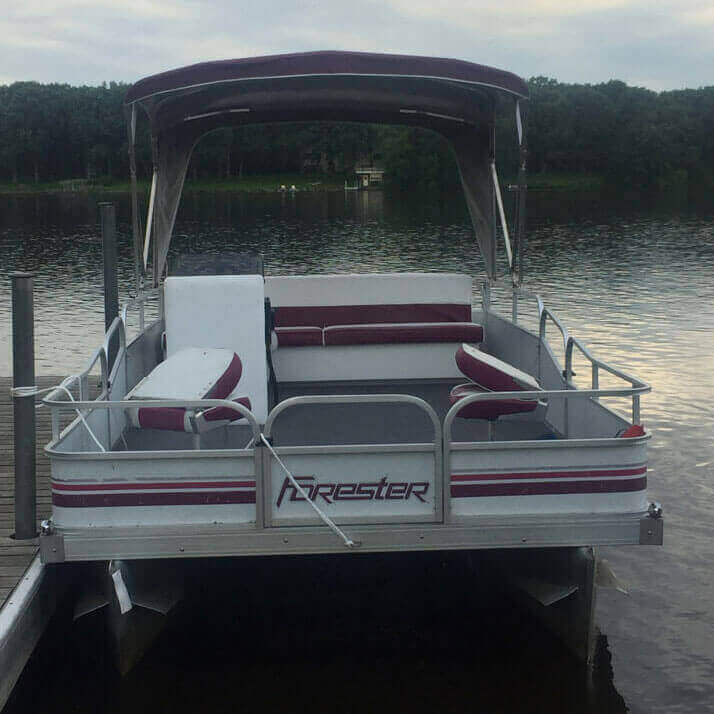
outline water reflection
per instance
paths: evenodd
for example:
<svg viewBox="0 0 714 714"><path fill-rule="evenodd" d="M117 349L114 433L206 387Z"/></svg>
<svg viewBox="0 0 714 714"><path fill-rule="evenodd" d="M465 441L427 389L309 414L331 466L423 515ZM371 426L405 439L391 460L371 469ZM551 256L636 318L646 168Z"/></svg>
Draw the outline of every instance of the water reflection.
<svg viewBox="0 0 714 714"><path fill-rule="evenodd" d="M122 683L107 676L101 616L92 615L72 626L58 627L42 657L36 657L6 714L32 710L33 700L32 674L43 679L42 700L52 699L54 711L123 713L267 711L324 713L382 711L437 712L547 712L575 714L624 714L627 708L614 686L606 637L600 637L592 673L575 663L554 639L518 607L505 598L503 588L476 556L456 555L323 557L215 562L194 567L189 579L189 597L151 652Z"/></svg>

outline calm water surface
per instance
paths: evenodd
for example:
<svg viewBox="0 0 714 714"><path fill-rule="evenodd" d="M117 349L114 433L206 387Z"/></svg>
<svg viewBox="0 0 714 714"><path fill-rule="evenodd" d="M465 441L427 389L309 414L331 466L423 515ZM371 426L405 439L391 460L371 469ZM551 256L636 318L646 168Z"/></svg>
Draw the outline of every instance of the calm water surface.
<svg viewBox="0 0 714 714"><path fill-rule="evenodd" d="M90 624L49 634L9 708L11 712L29 711L40 676L47 681L40 702L60 712L232 712L260 707L269 711L519 711L714 712L714 378L714 219L711 208L607 203L591 196L533 194L529 198L530 239L526 264L527 283L597 355L651 382L654 392L643 399L643 419L652 432L649 493L665 507L665 547L606 549L603 553L630 591L629 597L608 589L598 592L597 622L603 635L595 674L588 680L536 624L506 608L459 562L433 564L395 576L398 564L386 562L362 582L356 573L301 571L287 578L291 590L269 602L245 583L266 580L267 573L246 572L238 591L203 592L208 607L184 611L129 678L119 685L107 675L90 644L97 635ZM237 196L186 195L178 222L174 252L252 249L264 253L268 273L451 270L482 277L480 259L462 206L386 197L380 193ZM101 338L103 324L101 251L95 196L0 197L0 374L9 374L9 271L36 270L36 341L38 373L57 374L76 370ZM132 276L127 197L118 196L122 298L127 298ZM523 305L525 323L534 324L535 306ZM274 617L270 628L263 627L266 606ZM353 595L370 591L369 604ZM231 605L242 602L242 619Z"/></svg>

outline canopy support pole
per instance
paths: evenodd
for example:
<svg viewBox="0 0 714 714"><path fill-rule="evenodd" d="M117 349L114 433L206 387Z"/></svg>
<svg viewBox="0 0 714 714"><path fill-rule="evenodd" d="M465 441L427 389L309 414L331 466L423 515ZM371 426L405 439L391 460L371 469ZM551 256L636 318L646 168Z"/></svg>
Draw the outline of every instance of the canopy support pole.
<svg viewBox="0 0 714 714"><path fill-rule="evenodd" d="M134 102L131 107L127 122L129 153L129 162L131 190L132 229L134 253L134 269L135 285L137 294L141 291L142 285L142 278L143 272L141 266L141 236L138 197L136 163L135 147L136 137L136 105Z"/></svg>
<svg viewBox="0 0 714 714"><path fill-rule="evenodd" d="M496 189L492 183L491 190L491 232L492 250L490 272L491 276L489 280L495 282L497 278L496 271L496 260L498 240L496 214L497 208ZM495 166L496 150L496 105L493 101L492 114L492 120L490 130L490 162L491 166Z"/></svg>
<svg viewBox="0 0 714 714"><path fill-rule="evenodd" d="M526 211L527 185L526 180L527 146L526 132L521 116L520 101L516 101L516 121L518 134L519 148L518 191L516 235L518 254L517 285L522 284L524 272L524 257L526 237L525 229Z"/></svg>

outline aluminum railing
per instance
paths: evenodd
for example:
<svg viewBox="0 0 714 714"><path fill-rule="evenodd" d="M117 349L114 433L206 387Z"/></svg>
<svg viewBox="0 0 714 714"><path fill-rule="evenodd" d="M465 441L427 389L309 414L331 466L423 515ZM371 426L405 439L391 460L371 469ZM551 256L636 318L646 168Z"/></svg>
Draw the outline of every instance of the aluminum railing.
<svg viewBox="0 0 714 714"><path fill-rule="evenodd" d="M639 395L652 391L650 385L638 381L638 386L618 389L562 390L539 390L511 392L482 392L473 394L461 399L450 408L444 419L444 442L447 446L451 440L451 426L458 412L470 404L479 401L497 401L518 398L516 399L545 401L554 397L561 397L567 400L601 397L633 397L633 424L639 424Z"/></svg>
<svg viewBox="0 0 714 714"><path fill-rule="evenodd" d="M635 425L640 422L640 395L652 390L648 384L597 358L577 339L569 335L568 331L556 315L546 307L539 296L521 288L513 289L513 317L517 325L518 299L524 297L536 300L539 318L538 377L541 378L542 352L548 343L546 334L548 320L555 325L562 337L565 361L563 375L566 389L523 393L518 393L519 398L530 398L532 393L538 400L561 395L565 398L565 421L567 433L567 404L570 398L632 397L632 420ZM127 342L126 325L130 309L138 309L141 329L145 328L145 304L151 299L161 295L159 290L149 290L142 293L125 303L119 317L115 318L106 333L102 345L92 354L83 371L65 380L64 386L70 389L78 385L79 400L57 399L58 390L52 391L42 402L53 408L52 423L53 439L59 438L59 416L55 408L75 409L140 407L139 401L111 401L112 407L98 406L102 402L108 402L112 378L120 368L127 369ZM269 436L276 417L286 409L302 404L403 402L415 404L428 413L440 441L442 433L436 414L426 402L410 395L388 394L370 395L321 395L294 397L278 404L269 415L264 432ZM573 355L576 348L592 365L592 382L590 390L577 390L573 383ZM447 414L450 423L460 408L480 399L504 399L513 397L513 393L488 393L469 396L452 407ZM629 383L630 389L599 390L599 370L605 371ZM187 401L153 400L145 406L157 407L170 406L183 406L187 408L218 406L218 400L200 400L201 404ZM95 400L89 400L89 376L98 361L100 365L101 391ZM115 333L119 335L119 347L112 372L109 374L109 345ZM482 286L483 310L491 310L490 288L485 282ZM110 441L110 428L108 411L108 432ZM446 435L446 419L442 431ZM232 401L224 405L234 405Z"/></svg>
<svg viewBox="0 0 714 714"><path fill-rule="evenodd" d="M591 352L578 340L571 336L568 340L565 353L565 379L568 386L575 389L572 379L575 373L572 366L575 347L591 364L591 391L595 392L592 398L597 399L601 396L620 396L607 394L605 390L599 390L599 371L602 370L631 384L633 389L627 391L632 395L632 424L640 424L640 394L651 391L651 386L641 380L593 356Z"/></svg>
<svg viewBox="0 0 714 714"><path fill-rule="evenodd" d="M411 404L423 410L429 417L434 427L435 438L434 442L437 449L441 446L441 427L438 416L432 407L424 400L416 396L405 394L360 394L356 395L312 395L292 397L282 401L273 408L268 416L265 426L265 436L270 439L274 421L284 410L297 406L328 404L355 404L402 403Z"/></svg>
<svg viewBox="0 0 714 714"><path fill-rule="evenodd" d="M237 412L249 422L252 432L251 442L244 448L248 448L260 436L260 427L252 412L242 405L231 400L219 399L184 400L170 399L102 400L82 400L56 399L50 398L58 391L56 390L42 400L43 404L57 411L68 410L86 410L90 412L96 409L107 410L108 418L110 410L116 409L163 408L207 409L215 407L225 407ZM56 435L53 430L53 441L62 436L64 432ZM111 440L110 431L108 441L111 447Z"/></svg>
<svg viewBox="0 0 714 714"><path fill-rule="evenodd" d="M54 441L60 437L60 404L65 405L64 409L80 410L94 408L102 401L108 401L112 383L120 369L124 370L125 384L128 384L127 359L127 322L129 311L138 308L141 333L145 328L145 302L160 295L159 290L146 291L131 299L124 305L119 316L115 318L105 333L102 344L96 349L81 371L68 377L62 382L62 386L70 391L76 386L79 399L75 401L70 400L62 388L53 389L42 402L52 408L52 435ZM94 400L89 400L89 378L98 362L100 367L100 391ZM109 358L111 342L116 334L120 343L110 370ZM107 440L111 445L111 430L110 413L107 411ZM57 399L59 394L65 395L64 399Z"/></svg>
<svg viewBox="0 0 714 714"><path fill-rule="evenodd" d="M139 312L140 331L143 332L145 328L145 304L151 299L160 295L156 289L142 293L128 301L122 308L120 316L115 318L106 332L101 346L97 348L88 361L84 369L75 375L71 375L66 385L79 384L79 393L80 399L85 399L88 394L88 378L97 361L101 361L101 376L102 390L97 399L102 399L109 387L109 362L110 342L116 332L119 337L119 347L114 364L118 365L126 353L127 341L127 325L129 310L138 308Z"/></svg>
<svg viewBox="0 0 714 714"><path fill-rule="evenodd" d="M163 293L161 289L156 288L143 291L136 296L125 303L121 311L121 318L124 324L125 328L128 323L128 315L130 310L138 308L139 314L139 331L143 332L145 328L145 306L147 302L152 299L157 298L159 302L159 313L163 313L162 299Z"/></svg>
<svg viewBox="0 0 714 714"><path fill-rule="evenodd" d="M562 373L566 390L554 390L538 392L539 398L544 398L561 394L565 396L564 417L567 437L568 427L568 403L571 397L587 397L598 401L600 397L632 397L632 424L640 424L640 395L651 391L651 387L645 382L595 357L581 341L573 337L554 312L547 308L539 295L519 287L512 290L512 322L518 325L518 307L519 299L524 297L536 300L538 312L538 353L537 368L538 380L542 380L542 368L543 352L549 344L547 337L548 321L555 325L560 334L563 346L564 366ZM573 383L573 359L575 348L591 363L592 378L590 390L578 390ZM601 369L631 384L630 389L610 390L599 390L599 373ZM482 297L484 310L491 310L491 293L488 284L484 283L482 287ZM460 400L459 404L463 407L469 402L487 398L505 398L496 393L488 393L484 396L477 395L474 399ZM518 392L519 399L526 394Z"/></svg>
<svg viewBox="0 0 714 714"><path fill-rule="evenodd" d="M512 316L512 322L517 325L519 317L519 303L521 298L525 298L535 300L537 305L537 311L539 321L544 307L544 303L540 296L521 287L519 287L512 290L512 308L511 312Z"/></svg>

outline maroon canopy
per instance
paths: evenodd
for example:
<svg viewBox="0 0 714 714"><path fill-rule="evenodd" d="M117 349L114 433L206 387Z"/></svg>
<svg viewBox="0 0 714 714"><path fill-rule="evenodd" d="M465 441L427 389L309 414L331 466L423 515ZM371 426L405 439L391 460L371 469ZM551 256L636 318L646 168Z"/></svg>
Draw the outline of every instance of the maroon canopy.
<svg viewBox="0 0 714 714"><path fill-rule="evenodd" d="M470 214L489 277L495 274L495 223L491 172L495 103L499 94L518 101L529 97L526 82L509 72L459 60L408 56L326 51L207 62L173 70L142 79L130 88L125 101L134 117L137 104L145 109L151 121L156 181L153 221L155 283L163 271L189 159L196 142L206 133L221 126L287 121L354 121L413 125L432 129L446 136L454 149ZM134 118L129 126L133 145ZM138 241L138 220L135 220L135 234Z"/></svg>
<svg viewBox="0 0 714 714"><path fill-rule="evenodd" d="M150 76L139 81L130 88L125 99L127 104L179 90L199 88L209 84L226 83L255 79L338 75L400 77L449 81L500 90L522 98L528 98L528 87L522 79L512 73L482 65L453 59L351 52L321 51L227 60L200 63Z"/></svg>

